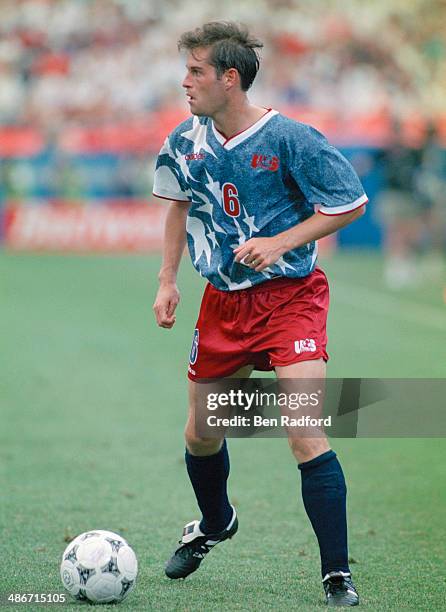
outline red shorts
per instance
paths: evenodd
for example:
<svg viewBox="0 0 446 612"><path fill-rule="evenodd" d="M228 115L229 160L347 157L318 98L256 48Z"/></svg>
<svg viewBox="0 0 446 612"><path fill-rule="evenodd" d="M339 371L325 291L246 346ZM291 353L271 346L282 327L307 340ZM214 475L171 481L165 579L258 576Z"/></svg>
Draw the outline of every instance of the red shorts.
<svg viewBox="0 0 446 612"><path fill-rule="evenodd" d="M298 362L322 358L328 361L326 327L329 299L329 289L326 277L321 268L317 268L306 278L280 278L270 280L248 289L228 292L219 290L210 284L206 286L194 335L190 357L188 375L191 380L228 377L245 365L253 364L257 370L271 370L276 366L290 365Z"/></svg>

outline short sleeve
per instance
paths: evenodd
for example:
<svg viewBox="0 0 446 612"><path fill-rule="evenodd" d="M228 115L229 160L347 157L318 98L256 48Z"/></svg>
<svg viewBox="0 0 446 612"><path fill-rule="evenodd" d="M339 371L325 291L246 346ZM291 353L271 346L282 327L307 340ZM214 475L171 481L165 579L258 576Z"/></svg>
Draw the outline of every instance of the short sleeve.
<svg viewBox="0 0 446 612"><path fill-rule="evenodd" d="M191 192L184 180L181 170L176 158L173 153L169 138L167 137L159 153L154 176L153 195L165 199L189 202L191 198Z"/></svg>
<svg viewBox="0 0 446 612"><path fill-rule="evenodd" d="M325 137L313 128L308 128L300 159L296 159L294 164L291 168L291 174L305 197L312 205L319 205L319 212L328 215L334 215L348 213L365 204L368 200L358 176L350 163L336 148L329 144Z"/></svg>

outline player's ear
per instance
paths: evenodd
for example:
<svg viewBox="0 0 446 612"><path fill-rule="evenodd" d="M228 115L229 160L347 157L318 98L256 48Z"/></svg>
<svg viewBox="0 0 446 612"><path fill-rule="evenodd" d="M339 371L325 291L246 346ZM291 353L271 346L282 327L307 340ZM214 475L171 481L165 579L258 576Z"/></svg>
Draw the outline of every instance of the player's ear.
<svg viewBox="0 0 446 612"><path fill-rule="evenodd" d="M227 89L231 88L239 82L239 76L238 72L235 68L231 68L227 70L226 70L223 76L223 80L225 85Z"/></svg>

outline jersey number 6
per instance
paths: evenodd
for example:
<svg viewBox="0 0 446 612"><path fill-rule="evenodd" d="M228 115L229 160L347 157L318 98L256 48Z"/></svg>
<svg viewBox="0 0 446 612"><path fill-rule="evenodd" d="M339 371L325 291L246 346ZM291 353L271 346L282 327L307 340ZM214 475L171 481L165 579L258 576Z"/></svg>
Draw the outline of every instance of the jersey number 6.
<svg viewBox="0 0 446 612"><path fill-rule="evenodd" d="M223 202L223 208L226 214L232 217L238 217L240 213L240 202L238 198L238 191L235 185L227 182L223 184L222 188Z"/></svg>

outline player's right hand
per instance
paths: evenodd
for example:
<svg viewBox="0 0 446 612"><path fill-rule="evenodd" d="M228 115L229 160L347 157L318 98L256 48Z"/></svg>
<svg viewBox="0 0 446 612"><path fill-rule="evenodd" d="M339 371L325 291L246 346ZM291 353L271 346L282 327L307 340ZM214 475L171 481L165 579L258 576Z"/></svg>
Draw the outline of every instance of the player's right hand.
<svg viewBox="0 0 446 612"><path fill-rule="evenodd" d="M177 284L169 284L167 285L161 285L158 291L153 308L158 326L169 329L172 328L176 320L174 313L180 299L180 294L176 285Z"/></svg>

